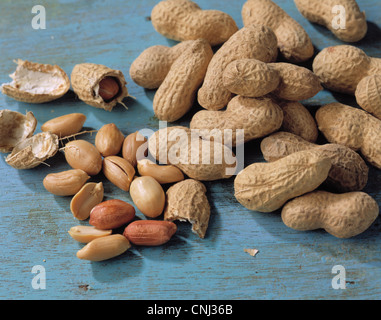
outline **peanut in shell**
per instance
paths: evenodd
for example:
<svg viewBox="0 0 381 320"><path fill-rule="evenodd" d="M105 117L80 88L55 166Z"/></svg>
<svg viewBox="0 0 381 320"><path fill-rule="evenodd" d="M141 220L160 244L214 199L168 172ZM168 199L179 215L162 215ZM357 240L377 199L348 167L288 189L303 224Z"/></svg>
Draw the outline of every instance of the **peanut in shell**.
<svg viewBox="0 0 381 320"><path fill-rule="evenodd" d="M234 181L235 197L241 204L250 210L262 212L271 212L279 209L289 200L303 194L314 190L327 179L329 171L331 167L331 160L327 157L319 153L308 150L297 152L273 162L269 163L255 163L250 165L241 171L236 177Z"/></svg>
<svg viewBox="0 0 381 320"><path fill-rule="evenodd" d="M278 54L277 39L273 31L268 27L260 25L252 24L241 29L229 38L217 51L213 56L208 66L203 83L198 92L197 98L200 105L204 108L210 110L219 110L225 107L234 95L229 90L224 87L223 82L223 73L228 64L237 59L256 59L266 63L275 61Z"/></svg>
<svg viewBox="0 0 381 320"><path fill-rule="evenodd" d="M179 41L200 39L201 38L207 40L211 46L221 44L228 40L238 29L237 25L232 17L226 13L216 10L202 10L195 2L187 0L168 0L164 1L160 1L153 9L151 13L151 20L156 31L168 38Z"/></svg>
<svg viewBox="0 0 381 320"><path fill-rule="evenodd" d="M147 89L157 89L163 82L175 60L180 56L193 40L186 41L183 41L172 47L157 45L147 48L134 60L130 67L129 73L132 80L138 85Z"/></svg>
<svg viewBox="0 0 381 320"><path fill-rule="evenodd" d="M305 61L312 57L314 53L314 48L311 40L309 36L302 26L286 12L282 8L276 4L276 1L266 0L249 0L242 6L242 17L244 25L245 26L252 24L261 24L271 28L274 32L277 38L278 47L281 54L288 60L295 63Z"/></svg>
<svg viewBox="0 0 381 320"><path fill-rule="evenodd" d="M281 215L283 222L289 227L293 229L302 231L313 230L322 228L329 233L338 238L351 238L367 230L379 215L379 207L376 201L369 195L363 192L351 192L339 194L332 193L320 190L309 193L294 199L289 202L283 207Z"/></svg>
<svg viewBox="0 0 381 320"><path fill-rule="evenodd" d="M124 98L128 96L128 91L126 87L127 83L123 74L121 71L112 69L100 64L88 63L74 65L71 75L71 84L75 93L76 93L79 99L85 102L85 103L94 107L101 108L110 112L117 103L121 103ZM105 77L112 77L119 85L119 91L116 96L109 100L105 101L99 93L100 88L99 84Z"/></svg>
<svg viewBox="0 0 381 320"><path fill-rule="evenodd" d="M359 154L353 150L343 145L331 143L320 145L310 142L297 135L287 132L280 131L272 134L262 140L260 147L263 154L264 159L269 162L275 161L293 153L300 151L312 149L330 158L332 163L327 179L323 185L338 192L360 191L367 185L369 168L365 162Z"/></svg>
<svg viewBox="0 0 381 320"><path fill-rule="evenodd" d="M358 84L355 93L356 100L359 105L366 111L373 115L377 118L381 120L381 74L374 74L376 75L371 75L363 78Z"/></svg>

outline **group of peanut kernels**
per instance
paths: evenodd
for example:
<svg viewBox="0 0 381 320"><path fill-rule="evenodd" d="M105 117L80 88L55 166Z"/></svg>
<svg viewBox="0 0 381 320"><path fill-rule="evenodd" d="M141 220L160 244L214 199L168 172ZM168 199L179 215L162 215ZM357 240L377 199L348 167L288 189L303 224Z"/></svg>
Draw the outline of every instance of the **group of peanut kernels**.
<svg viewBox="0 0 381 320"><path fill-rule="evenodd" d="M192 107L196 99L203 110L195 113L188 127L174 126L158 130L148 139L136 132L126 136L113 124L104 125L97 133L94 144L83 140L69 141L62 149L72 170L47 175L43 181L45 189L56 195L73 196L69 209L78 220L89 220L90 226L75 226L68 232L75 240L88 244L77 253L78 258L95 261L108 259L124 253L132 245L160 245L170 240L177 228L173 220L186 220L192 223L192 231L203 239L209 224L210 208L203 182L231 178L233 148L252 140L262 138L260 147L266 162L254 163L239 172L234 181L235 196L239 203L251 210L263 212L281 211L282 220L288 227L298 230L311 230L321 228L338 238L349 238L364 232L379 215L379 206L373 198L361 191L368 182L368 163L381 169L381 59L368 57L361 49L351 45L340 45L323 49L314 59L312 70L296 65L314 57L313 43L302 26L271 0L248 0L242 7L243 28L239 29L230 15L216 10L203 10L194 2L187 0L164 0L155 5L151 14L152 26L161 34L180 43L172 47L158 45L145 49L131 64L130 77L139 86L149 89L157 89L153 101L153 111L160 121L174 122L182 118ZM17 100L32 103L48 102L63 96L71 86L79 98L89 105L110 111L128 95L124 74L102 65L84 63L75 66L70 79L60 67L18 60L12 83L2 85L2 92ZM7 164L19 169L33 168L53 156L59 150L59 141L78 135L87 117L82 114L69 114L46 122L41 128L43 132L33 136L37 121L30 111L25 115L9 110L0 110L0 152L11 152L6 159ZM309 21L325 25L342 41L357 42L367 34L366 21L355 0L294 0L298 9ZM322 106L314 117L300 101L313 97L324 88L334 91L354 95L361 109L335 102ZM135 208L127 202L117 199L103 201L103 184L86 181L101 172L112 184L129 193L135 205L148 219L135 221ZM335 4L342 6L346 13L346 29L332 27L332 8ZM50 90L38 89L39 73L53 79ZM329 143L322 145L315 144L320 130ZM232 131L232 136L213 135L215 129ZM25 85L21 77L28 72L34 85ZM210 162L192 161L196 152L199 158L208 155ZM171 162L174 146L184 150ZM289 63L275 61L280 53ZM172 137L186 136L181 144ZM151 154L158 164L144 158ZM112 231L124 227L123 235ZM162 184L173 184L164 192ZM243 136L237 137L238 130L243 130Z"/></svg>

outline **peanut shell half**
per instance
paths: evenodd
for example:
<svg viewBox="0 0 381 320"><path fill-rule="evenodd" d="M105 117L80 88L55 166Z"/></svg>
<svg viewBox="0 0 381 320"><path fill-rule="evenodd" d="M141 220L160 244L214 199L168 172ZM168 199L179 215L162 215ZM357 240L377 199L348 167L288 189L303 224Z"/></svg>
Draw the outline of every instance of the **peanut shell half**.
<svg viewBox="0 0 381 320"><path fill-rule="evenodd" d="M36 167L49 158L54 156L58 152L59 143L58 136L49 132L42 132L20 142L16 145L12 151L12 153L7 156L6 161L9 165L17 169L30 169Z"/></svg>
<svg viewBox="0 0 381 320"><path fill-rule="evenodd" d="M167 204L164 213L164 220L172 221L176 220L185 221L189 221L192 225L192 231L197 234L200 238L204 238L209 223L210 213L210 206L207 198L205 194L206 192L206 188L203 183L192 179L187 179L177 183L169 188L166 193L167 199Z"/></svg>
<svg viewBox="0 0 381 320"><path fill-rule="evenodd" d="M55 65L44 64L31 62L18 59L14 61L17 65L16 71L10 75L12 82L3 84L1 87L2 93L7 95L16 100L29 103L43 103L55 100L63 96L70 88L70 81L66 73L59 66Z"/></svg>
<svg viewBox="0 0 381 320"><path fill-rule="evenodd" d="M6 153L7 152L11 152L17 143L28 138L32 136L35 130L37 125L37 121L32 112L28 112L24 115L16 111L14 111L5 109L0 111L0 152Z"/></svg>

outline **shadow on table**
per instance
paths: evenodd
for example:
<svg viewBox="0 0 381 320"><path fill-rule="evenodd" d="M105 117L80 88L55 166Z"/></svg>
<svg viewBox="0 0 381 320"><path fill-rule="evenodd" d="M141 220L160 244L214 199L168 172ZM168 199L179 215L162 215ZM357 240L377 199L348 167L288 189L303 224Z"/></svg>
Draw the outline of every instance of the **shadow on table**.
<svg viewBox="0 0 381 320"><path fill-rule="evenodd" d="M367 21L368 29L368 31L365 37L354 45L357 45L366 51L367 48L377 49L381 49L381 28L376 24L370 21ZM378 50L378 55L376 56L381 56L381 55Z"/></svg>
<svg viewBox="0 0 381 320"><path fill-rule="evenodd" d="M258 243L263 243L263 239L270 238L272 242L282 244L287 243L289 248L288 255L296 255L304 253L300 251L302 246L304 251L313 251L324 257L334 258L338 257L344 261L353 260L360 263L366 263L380 265L378 254L381 243L380 233L381 229L381 219L379 216L366 231L359 235L348 239L340 239L333 236L322 229L307 231L299 231L291 229L284 224L281 218L281 210L276 211L271 213L250 212L252 220L253 218L256 224L261 226L265 230L258 234ZM369 252L374 252L378 257L368 255ZM255 236L252 241L255 242Z"/></svg>
<svg viewBox="0 0 381 320"><path fill-rule="evenodd" d="M139 254L134 249L130 249L121 255L111 259L103 261L97 262L91 262L92 274L96 280L102 283L107 283L118 282L126 278L134 278L138 276L142 272L143 262L143 257Z"/></svg>

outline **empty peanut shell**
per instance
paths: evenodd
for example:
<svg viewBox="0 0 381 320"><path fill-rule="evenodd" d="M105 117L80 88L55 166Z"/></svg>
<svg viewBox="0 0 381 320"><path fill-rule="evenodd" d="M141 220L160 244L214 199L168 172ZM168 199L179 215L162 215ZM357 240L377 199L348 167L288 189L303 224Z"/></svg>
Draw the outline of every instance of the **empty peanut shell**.
<svg viewBox="0 0 381 320"><path fill-rule="evenodd" d="M192 232L196 233L200 238L204 238L208 227L210 216L210 206L207 198L205 194L207 190L203 183L192 179L187 179L177 183L169 188L166 193L167 199L167 204L164 213L164 220L171 221L177 220L190 222L192 225Z"/></svg>
<svg viewBox="0 0 381 320"><path fill-rule="evenodd" d="M37 121L32 112L28 112L24 115L16 111L6 110L0 110L0 152L6 153L7 152L11 152L15 145L21 141L26 139L32 136L36 128Z"/></svg>
<svg viewBox="0 0 381 320"><path fill-rule="evenodd" d="M7 156L6 161L9 165L17 169L30 169L36 167L49 158L53 156L57 153L59 144L58 136L49 132L42 132L20 142L13 148L12 153Z"/></svg>
<svg viewBox="0 0 381 320"><path fill-rule="evenodd" d="M55 65L43 64L25 61L19 59L14 61L17 65L16 71L10 75L12 82L1 85L2 93L7 95L16 100L29 103L41 103L53 101L63 96L70 88L70 81L67 75L59 66Z"/></svg>

